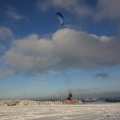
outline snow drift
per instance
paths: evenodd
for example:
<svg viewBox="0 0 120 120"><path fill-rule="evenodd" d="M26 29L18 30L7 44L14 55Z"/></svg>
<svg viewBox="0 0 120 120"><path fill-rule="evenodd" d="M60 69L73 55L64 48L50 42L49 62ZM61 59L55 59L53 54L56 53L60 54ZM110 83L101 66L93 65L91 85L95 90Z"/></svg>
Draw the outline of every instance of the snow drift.
<svg viewBox="0 0 120 120"><path fill-rule="evenodd" d="M70 103L68 103L64 101L39 101L25 100L0 100L0 106L27 106L31 105L29 106L34 105L72 105L70 104L75 105L79 105L84 103L80 100L74 100L74 102Z"/></svg>

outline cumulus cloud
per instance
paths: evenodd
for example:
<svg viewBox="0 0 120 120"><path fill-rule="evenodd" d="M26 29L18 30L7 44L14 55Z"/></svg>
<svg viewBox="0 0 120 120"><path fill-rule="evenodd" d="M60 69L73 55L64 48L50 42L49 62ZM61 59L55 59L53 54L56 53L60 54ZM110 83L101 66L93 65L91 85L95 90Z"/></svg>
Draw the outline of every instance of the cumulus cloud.
<svg viewBox="0 0 120 120"><path fill-rule="evenodd" d="M2 57L2 59L4 63L4 65L8 65L12 67L12 69L14 69L20 71L25 72L28 74L36 74L44 72L51 70L63 70L71 68L91 69L95 68L100 67L110 66L120 64L120 53L119 55L120 47L120 41L114 38L109 37L105 36L98 36L81 31L77 31L72 29L65 28L67 29L61 29L57 31L53 34L51 38L47 39L43 38L35 34L32 34L22 39L17 40L13 40L11 48L7 51L5 53Z"/></svg>
<svg viewBox="0 0 120 120"><path fill-rule="evenodd" d="M120 19L120 9L119 4L120 6L120 0L97 0L96 5L92 6L84 1L85 0L69 0L69 2L66 0L55 0L47 1L49 0L40 1L42 0L37 0L37 1L36 5L38 9L45 12L46 11L52 8L65 10L74 14L75 15L76 13L76 15L81 17L82 16L89 16L93 18L93 20L95 20L99 21L105 19L116 20Z"/></svg>
<svg viewBox="0 0 120 120"><path fill-rule="evenodd" d="M13 35L13 34L12 30L6 27L2 26L0 26L0 38L6 38L14 36Z"/></svg>
<svg viewBox="0 0 120 120"><path fill-rule="evenodd" d="M107 73L97 73L95 77L99 78L98 77L105 79L103 78L108 78L109 76L109 74Z"/></svg>

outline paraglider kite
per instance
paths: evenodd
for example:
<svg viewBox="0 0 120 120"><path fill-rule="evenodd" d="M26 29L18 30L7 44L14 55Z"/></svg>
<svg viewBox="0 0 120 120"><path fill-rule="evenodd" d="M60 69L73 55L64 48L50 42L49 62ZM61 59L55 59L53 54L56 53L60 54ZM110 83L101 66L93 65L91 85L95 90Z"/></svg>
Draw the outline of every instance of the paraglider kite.
<svg viewBox="0 0 120 120"><path fill-rule="evenodd" d="M57 16L60 21L60 23L62 26L65 22L65 18L63 14L59 12L58 11L55 15Z"/></svg>

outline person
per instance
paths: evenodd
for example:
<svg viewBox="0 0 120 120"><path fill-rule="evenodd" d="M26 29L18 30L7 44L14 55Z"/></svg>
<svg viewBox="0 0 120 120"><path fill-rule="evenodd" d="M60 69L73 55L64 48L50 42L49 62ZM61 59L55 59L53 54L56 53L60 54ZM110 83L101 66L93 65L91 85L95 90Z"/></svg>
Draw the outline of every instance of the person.
<svg viewBox="0 0 120 120"><path fill-rule="evenodd" d="M71 100L72 98L72 93L69 93L67 100Z"/></svg>

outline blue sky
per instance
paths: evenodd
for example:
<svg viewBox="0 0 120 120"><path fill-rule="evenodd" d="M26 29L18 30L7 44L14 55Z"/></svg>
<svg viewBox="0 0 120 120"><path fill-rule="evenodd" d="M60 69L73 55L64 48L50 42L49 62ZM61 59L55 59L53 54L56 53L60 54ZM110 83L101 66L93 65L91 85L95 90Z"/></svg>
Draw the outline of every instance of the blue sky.
<svg viewBox="0 0 120 120"><path fill-rule="evenodd" d="M28 0L1 0L0 3L0 72L0 99L37 99L54 98L65 99L70 89L73 94L74 100L75 98L100 97L120 97L120 46L120 6L119 8L120 0L68 0ZM59 20L54 14L59 11L64 14L66 20L65 24L61 27Z"/></svg>

